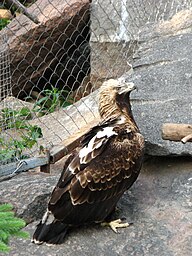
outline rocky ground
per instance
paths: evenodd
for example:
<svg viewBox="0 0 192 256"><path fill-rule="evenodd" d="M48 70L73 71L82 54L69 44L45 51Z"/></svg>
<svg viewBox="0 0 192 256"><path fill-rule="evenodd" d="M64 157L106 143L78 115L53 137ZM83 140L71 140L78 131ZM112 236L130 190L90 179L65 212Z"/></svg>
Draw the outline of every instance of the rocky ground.
<svg viewBox="0 0 192 256"><path fill-rule="evenodd" d="M121 229L117 235L107 227L94 226L84 227L72 230L67 236L64 244L56 246L49 247L45 245L38 246L31 243L29 239L25 240L16 238L11 239L10 245L11 249L10 255L23 255L27 256L34 255L48 255L53 256L68 255L87 255L118 255L151 256L155 255L164 256L186 256L190 255L192 248L192 203L191 199L192 189L192 178L191 174L192 164L192 159L188 158L150 158L145 162L139 178L132 188L123 196L119 203L119 211L118 215L126 218L128 222L133 222L133 225L125 229ZM1 200L13 203L19 215L23 217L29 223L25 229L32 235L39 218L41 217L46 206L46 202L49 194L57 180L63 163L62 161L53 166L51 174L38 173L37 171L19 175L11 180L0 183Z"/></svg>

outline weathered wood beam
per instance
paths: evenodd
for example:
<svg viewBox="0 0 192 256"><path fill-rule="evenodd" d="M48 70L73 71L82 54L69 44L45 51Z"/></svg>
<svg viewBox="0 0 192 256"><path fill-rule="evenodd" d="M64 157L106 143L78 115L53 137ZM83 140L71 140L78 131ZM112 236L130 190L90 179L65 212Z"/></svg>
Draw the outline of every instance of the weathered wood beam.
<svg viewBox="0 0 192 256"><path fill-rule="evenodd" d="M82 128L76 133L72 135L58 145L54 147L50 150L50 163L53 164L59 160L66 155L72 152L75 148L79 146L80 142L85 134L85 133L89 131L90 128L98 124L100 120L101 119L97 118Z"/></svg>
<svg viewBox="0 0 192 256"><path fill-rule="evenodd" d="M46 155L41 157L35 157L27 159L21 160L20 162L24 164L19 168L18 172L14 171L17 170L18 166L18 162L0 166L0 176L4 176L0 178L0 182L11 178L18 174L18 173L26 171L33 168L40 167L40 172L50 173L50 164L54 164L55 163L68 154L70 154L75 148L79 146L80 142L87 131L92 127L98 124L100 120L99 118L94 118L96 119L86 125L82 128L76 133L72 135L58 145L53 147L49 152L46 152Z"/></svg>
<svg viewBox="0 0 192 256"><path fill-rule="evenodd" d="M162 127L162 137L164 140L177 141L181 141L182 143L191 142L192 142L192 125L190 124L180 124L168 123L164 123Z"/></svg>
<svg viewBox="0 0 192 256"><path fill-rule="evenodd" d="M0 182L4 180L10 179L21 172L27 171L27 170L35 168L41 166L49 164L49 158L46 156L43 156L39 157L35 157L21 160L21 161L8 164L0 166L0 176L3 176L0 178Z"/></svg>
<svg viewBox="0 0 192 256"><path fill-rule="evenodd" d="M190 142L191 141L192 143L192 134L190 134L186 136L182 139L181 140L181 141L184 145L186 142Z"/></svg>

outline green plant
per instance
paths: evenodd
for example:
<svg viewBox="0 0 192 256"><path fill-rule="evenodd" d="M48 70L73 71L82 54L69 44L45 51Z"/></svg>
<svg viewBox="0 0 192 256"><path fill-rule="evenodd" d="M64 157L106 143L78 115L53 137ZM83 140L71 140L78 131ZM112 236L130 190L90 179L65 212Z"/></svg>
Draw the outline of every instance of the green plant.
<svg viewBox="0 0 192 256"><path fill-rule="evenodd" d="M23 154L23 151L26 149L30 149L37 143L37 139L42 137L43 136L42 133L41 128L36 125L33 125L25 124L25 127L23 123L23 127L26 131L26 132L22 134L20 139L17 139L11 138L8 140L3 139L5 138L0 138L0 162L3 163L14 160L16 158L23 159L28 157L27 155Z"/></svg>
<svg viewBox="0 0 192 256"><path fill-rule="evenodd" d="M11 204L1 204L0 207L0 251L3 252L8 252L10 251L10 247L8 246L9 240L11 236L16 236L22 238L28 238L29 236L30 235L26 232L21 230L22 228L26 226L26 225L25 221L21 219L14 216L13 207Z"/></svg>
<svg viewBox="0 0 192 256"><path fill-rule="evenodd" d="M1 18L0 21L0 29L1 31L4 27L8 26L6 25L10 23L10 19L5 18Z"/></svg>
<svg viewBox="0 0 192 256"><path fill-rule="evenodd" d="M24 107L18 110L14 110L11 108L5 108L1 110L1 116L0 123L1 127L4 127L4 129L8 129L13 128L21 129L26 127L26 120L28 120L32 117L30 109L26 107Z"/></svg>
<svg viewBox="0 0 192 256"><path fill-rule="evenodd" d="M22 132L19 138L9 138L9 140L4 138L3 135L0 138L0 162L2 163L6 163L15 159L16 158L22 159L27 157L28 156L22 153L26 149L30 149L37 143L37 139L43 137L42 133L41 128L36 125L32 125L27 123L27 119L31 118L31 113L29 109L27 108L23 108L19 110L14 110L10 108L3 108L5 109L1 110L1 114L0 125L5 129L3 130L14 128L19 129L17 130L21 129Z"/></svg>
<svg viewBox="0 0 192 256"><path fill-rule="evenodd" d="M43 94L46 96L39 98L41 99L37 100L32 111L40 113L42 115L44 115L48 113L51 113L58 109L62 107L64 108L72 104L73 100L71 97L68 97L69 91L65 90L59 90L59 89L52 86L52 88L50 89L46 89L42 91L42 95Z"/></svg>

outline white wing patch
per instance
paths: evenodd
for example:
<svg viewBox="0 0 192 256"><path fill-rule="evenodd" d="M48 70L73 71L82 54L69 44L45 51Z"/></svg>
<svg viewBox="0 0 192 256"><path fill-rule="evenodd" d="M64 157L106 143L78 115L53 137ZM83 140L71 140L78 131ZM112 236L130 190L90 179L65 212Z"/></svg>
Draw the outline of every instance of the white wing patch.
<svg viewBox="0 0 192 256"><path fill-rule="evenodd" d="M100 148L105 140L105 138L109 138L114 135L119 135L112 129L115 127L105 127L105 128L97 133L89 142L87 146L83 147L79 152L80 164L84 164L87 162L83 160L87 158L85 157L96 149ZM99 139L101 140L98 140Z"/></svg>
<svg viewBox="0 0 192 256"><path fill-rule="evenodd" d="M108 138L114 135L116 135L118 134L114 131L113 130L114 127L106 127L104 128L103 129L103 130L98 132L95 136L98 138L102 138L106 136Z"/></svg>
<svg viewBox="0 0 192 256"><path fill-rule="evenodd" d="M96 138L96 134L89 142L87 146L84 147L79 151L80 163L82 163L81 160L83 158L91 152L96 148L97 148L99 147L94 147L94 142Z"/></svg>

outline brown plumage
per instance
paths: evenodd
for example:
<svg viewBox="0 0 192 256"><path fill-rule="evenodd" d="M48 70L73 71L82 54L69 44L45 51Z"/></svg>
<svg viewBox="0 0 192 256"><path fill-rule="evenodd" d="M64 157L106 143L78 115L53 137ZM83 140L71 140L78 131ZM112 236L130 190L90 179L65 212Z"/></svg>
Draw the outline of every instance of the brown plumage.
<svg viewBox="0 0 192 256"><path fill-rule="evenodd" d="M91 129L84 137L78 150L70 155L65 164L64 169L58 182L51 195L47 211L44 215L42 220L38 225L33 237L33 242L40 244L44 242L51 244L55 244L62 243L69 226L80 225L87 223L100 222L105 221L109 215L113 212L119 199L126 190L130 188L137 178L141 167L144 148L144 138L140 133L132 114L129 98L130 92L135 89L133 84L111 79L104 83L101 89L99 104L99 111L102 119L101 123Z"/></svg>

